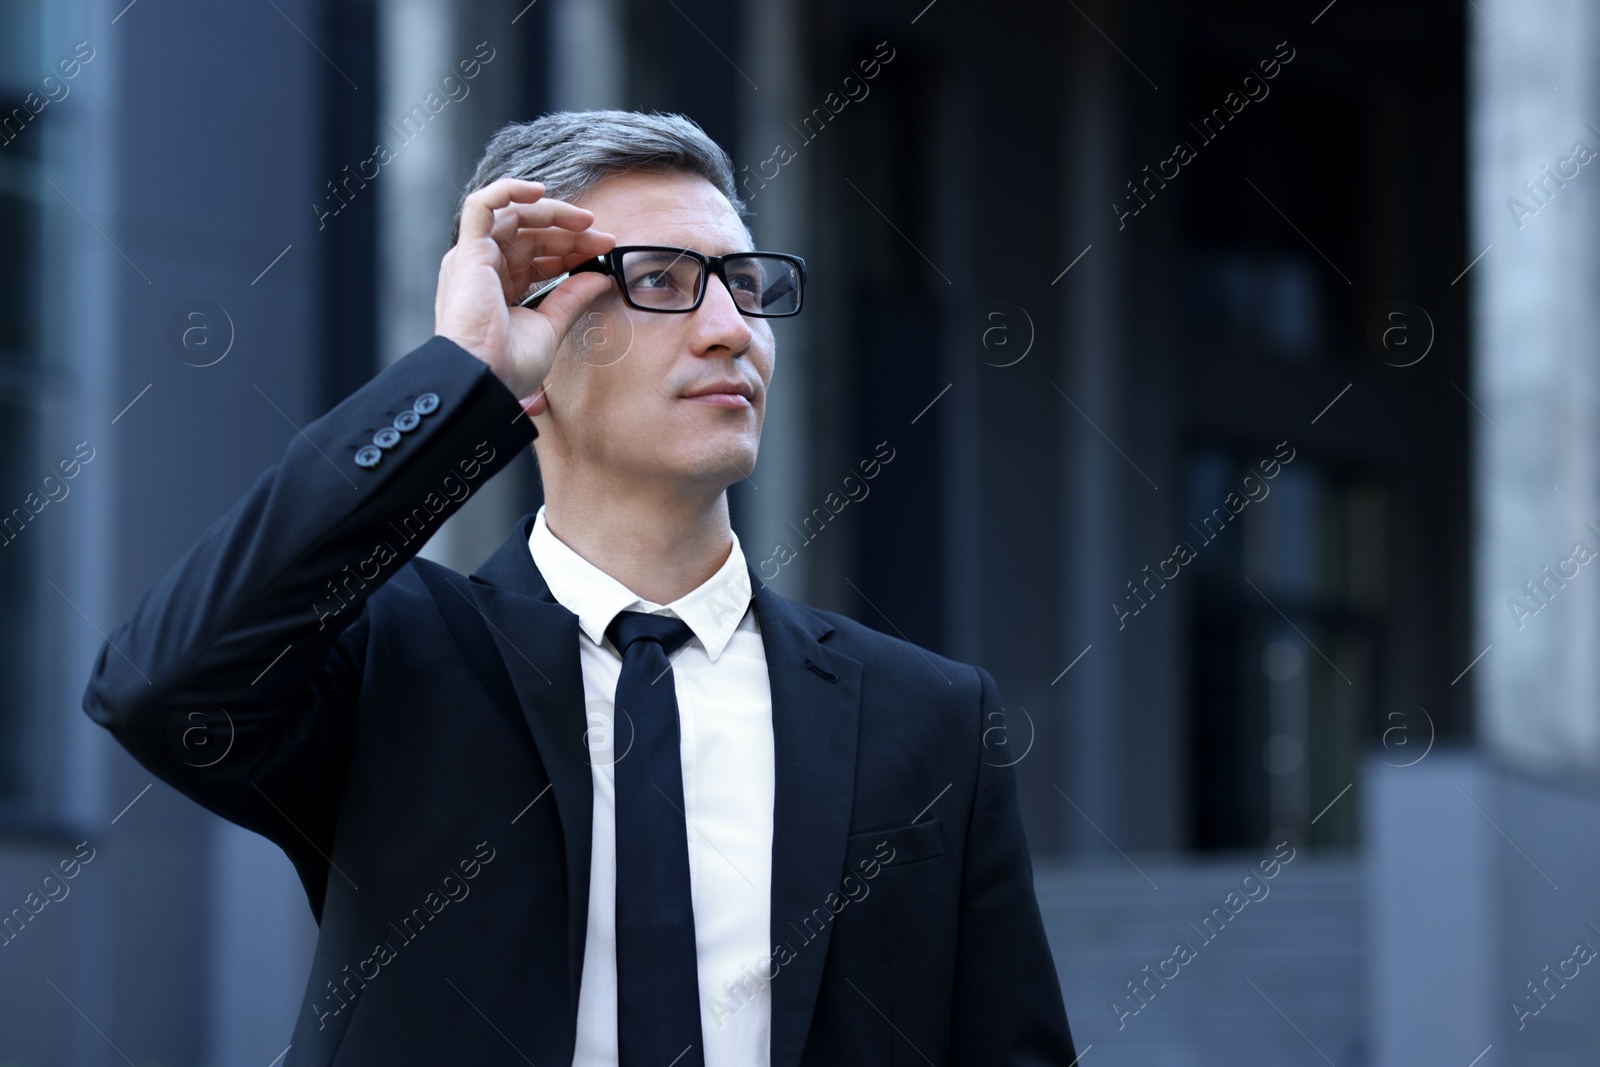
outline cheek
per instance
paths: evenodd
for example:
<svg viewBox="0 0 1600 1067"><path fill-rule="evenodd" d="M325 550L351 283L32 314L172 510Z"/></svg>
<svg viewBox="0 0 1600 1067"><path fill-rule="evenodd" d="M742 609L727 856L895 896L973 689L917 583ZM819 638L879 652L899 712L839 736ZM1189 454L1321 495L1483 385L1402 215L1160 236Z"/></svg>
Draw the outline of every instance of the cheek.
<svg viewBox="0 0 1600 1067"><path fill-rule="evenodd" d="M613 295L609 294L591 305L575 324L567 337L567 347L576 359L593 368L600 369L618 364L629 358L639 338L639 330L635 318L639 313L627 308Z"/></svg>
<svg viewBox="0 0 1600 1067"><path fill-rule="evenodd" d="M577 440L586 436L590 427L603 420L606 403L606 374L598 373L584 361L579 347L570 333L560 347L545 381L545 387L552 411L563 425L565 434Z"/></svg>
<svg viewBox="0 0 1600 1067"><path fill-rule="evenodd" d="M574 358L563 363L560 379L553 386L553 397L560 406L569 437L585 441L596 454L613 453L621 442L631 440L658 440L675 418L660 375L651 373L642 352L637 350L621 361L599 367Z"/></svg>
<svg viewBox="0 0 1600 1067"><path fill-rule="evenodd" d="M775 340L772 335L770 326L765 321L760 321L760 331L753 340L750 352L752 364L765 387L770 385L774 373L777 353Z"/></svg>

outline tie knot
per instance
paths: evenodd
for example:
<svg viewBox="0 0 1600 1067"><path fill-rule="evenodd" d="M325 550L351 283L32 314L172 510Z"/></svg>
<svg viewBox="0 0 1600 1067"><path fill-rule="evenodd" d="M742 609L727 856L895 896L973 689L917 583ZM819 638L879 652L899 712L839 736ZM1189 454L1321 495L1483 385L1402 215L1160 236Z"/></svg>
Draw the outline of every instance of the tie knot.
<svg viewBox="0 0 1600 1067"><path fill-rule="evenodd" d="M606 633L623 657L627 656L630 647L638 640L649 640L658 643L668 657L687 641L693 633L686 623L679 619L663 615L629 611L620 611L606 628Z"/></svg>

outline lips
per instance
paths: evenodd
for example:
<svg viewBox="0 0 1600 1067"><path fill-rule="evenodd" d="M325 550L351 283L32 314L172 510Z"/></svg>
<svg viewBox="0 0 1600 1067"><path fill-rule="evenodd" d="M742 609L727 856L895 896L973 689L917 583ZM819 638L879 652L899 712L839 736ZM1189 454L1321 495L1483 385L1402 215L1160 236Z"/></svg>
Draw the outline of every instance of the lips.
<svg viewBox="0 0 1600 1067"><path fill-rule="evenodd" d="M722 395L727 396L732 395L741 397L748 401L753 400L753 390L746 382L735 380L728 380L703 384L687 391L682 395L689 399Z"/></svg>

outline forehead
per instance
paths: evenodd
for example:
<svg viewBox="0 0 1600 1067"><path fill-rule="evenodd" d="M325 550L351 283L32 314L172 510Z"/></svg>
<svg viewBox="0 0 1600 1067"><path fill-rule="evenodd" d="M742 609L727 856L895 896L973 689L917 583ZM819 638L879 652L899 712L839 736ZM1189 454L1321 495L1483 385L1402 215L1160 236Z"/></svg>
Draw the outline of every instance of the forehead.
<svg viewBox="0 0 1600 1067"><path fill-rule="evenodd" d="M750 233L729 202L710 182L696 174L634 172L607 177L573 202L595 213L594 228L614 234L619 244L654 244L687 247L713 255L752 249Z"/></svg>

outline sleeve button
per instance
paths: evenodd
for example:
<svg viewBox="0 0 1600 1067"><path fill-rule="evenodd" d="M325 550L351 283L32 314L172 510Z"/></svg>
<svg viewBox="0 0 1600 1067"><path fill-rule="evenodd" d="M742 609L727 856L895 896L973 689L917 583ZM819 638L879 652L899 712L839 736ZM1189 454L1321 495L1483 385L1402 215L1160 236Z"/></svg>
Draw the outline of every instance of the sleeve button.
<svg viewBox="0 0 1600 1067"><path fill-rule="evenodd" d="M354 459L356 464L364 468L373 468L382 460L382 451L373 445L366 445L356 452Z"/></svg>
<svg viewBox="0 0 1600 1067"><path fill-rule="evenodd" d="M420 423L421 417L415 409L403 411L396 416L393 423L394 428L402 432L412 432Z"/></svg>
<svg viewBox="0 0 1600 1067"><path fill-rule="evenodd" d="M373 437L373 443L383 449L393 448L401 439L401 432L391 426L379 430Z"/></svg>
<svg viewBox="0 0 1600 1067"><path fill-rule="evenodd" d="M414 411L419 415L428 415L434 412L440 406L440 399L436 393L429 392L420 395L413 404Z"/></svg>

